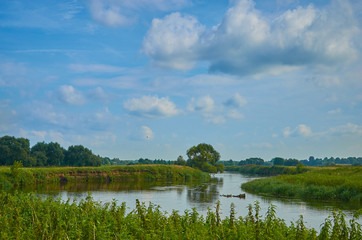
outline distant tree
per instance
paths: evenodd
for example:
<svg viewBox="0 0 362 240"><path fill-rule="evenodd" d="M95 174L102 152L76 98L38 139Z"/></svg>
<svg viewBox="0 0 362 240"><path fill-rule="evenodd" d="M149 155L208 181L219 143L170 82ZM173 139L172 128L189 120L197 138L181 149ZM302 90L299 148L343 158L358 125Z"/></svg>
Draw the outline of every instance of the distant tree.
<svg viewBox="0 0 362 240"><path fill-rule="evenodd" d="M284 159L279 157L276 157L272 159L273 165L284 165Z"/></svg>
<svg viewBox="0 0 362 240"><path fill-rule="evenodd" d="M217 163L220 159L220 154L214 149L212 145L204 143L201 143L196 146L194 146L187 150L187 157L188 155L187 165L191 166L192 167L198 168L203 171L209 172L213 172L222 171L223 169L223 165L221 164L217 164Z"/></svg>
<svg viewBox="0 0 362 240"><path fill-rule="evenodd" d="M182 165L182 166L186 165L186 161L184 160L183 156L180 155L177 159L176 161L176 165Z"/></svg>
<svg viewBox="0 0 362 240"><path fill-rule="evenodd" d="M284 161L284 165L287 166L296 166L300 163L299 160L295 159L288 159Z"/></svg>
<svg viewBox="0 0 362 240"><path fill-rule="evenodd" d="M253 157L255 158L249 158L245 160L246 165L247 164L262 165L264 164L264 160L260 158L257 158Z"/></svg>
<svg viewBox="0 0 362 240"><path fill-rule="evenodd" d="M50 166L59 166L64 165L64 155L65 150L59 145L59 143L50 142L48 145L47 152L46 150L47 161L47 165Z"/></svg>
<svg viewBox="0 0 362 240"><path fill-rule="evenodd" d="M93 154L91 150L81 145L76 145L74 146L69 146L67 151L66 152L64 160L65 165L70 166L100 166L102 162L100 157Z"/></svg>

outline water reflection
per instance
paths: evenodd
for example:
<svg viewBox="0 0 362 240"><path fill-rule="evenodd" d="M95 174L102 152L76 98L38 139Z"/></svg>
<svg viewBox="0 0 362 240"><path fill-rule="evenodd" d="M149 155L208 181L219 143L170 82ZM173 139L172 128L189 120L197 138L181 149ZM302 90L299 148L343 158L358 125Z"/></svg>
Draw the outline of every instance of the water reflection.
<svg viewBox="0 0 362 240"><path fill-rule="evenodd" d="M216 201L219 197L220 193L219 189L223 186L223 178L212 178L210 182L201 184L192 188L187 189L187 198L189 202L194 203L212 203Z"/></svg>
<svg viewBox="0 0 362 240"><path fill-rule="evenodd" d="M331 202L311 201L307 202L296 199L289 199L277 198L269 196L263 196L247 193L245 199L220 197L220 195L225 194L237 195L242 193L241 184L256 178L235 173L225 173L221 174L217 174L208 182L144 182L140 181L136 182L88 183L83 183L73 184L69 183L62 185L54 184L28 186L20 190L26 192L33 192L43 195L52 195L60 198L64 201L78 199L85 199L90 191L94 200L104 202L109 202L115 199L120 204L124 201L129 209L134 209L136 198L147 204L150 202L161 207L163 211L171 212L175 209L181 213L194 207L201 214L205 215L208 208L214 209L216 202L220 200L222 217L228 216L230 211L230 205L233 203L238 216L246 216L248 213L248 205L259 201L261 209L260 214L264 216L271 203L277 207L277 216L283 219L288 223L297 221L302 213L308 227L313 227L318 230L322 222L331 214L331 210L336 207L343 209L347 216L347 220L352 216L353 212L362 207L361 203L357 204L348 204L341 202Z"/></svg>

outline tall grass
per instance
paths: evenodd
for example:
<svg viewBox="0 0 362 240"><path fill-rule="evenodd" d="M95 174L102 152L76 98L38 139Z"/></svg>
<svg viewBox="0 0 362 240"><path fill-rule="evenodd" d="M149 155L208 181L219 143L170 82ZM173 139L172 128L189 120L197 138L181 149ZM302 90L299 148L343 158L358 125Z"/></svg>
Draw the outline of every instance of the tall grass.
<svg viewBox="0 0 362 240"><path fill-rule="evenodd" d="M73 202L64 202L50 197L43 199L32 194L17 193L12 194L0 192L0 239L279 239L361 239L361 226L357 220L357 214L348 224L342 212L336 212L322 224L320 234L314 229L309 229L305 227L302 217L297 221L287 225L284 220L276 217L276 206L270 206L265 217L260 216L260 207L257 201L253 206L249 204L249 212L247 216L236 218L233 204L230 209L230 216L222 220L219 216L220 202L216 204L215 210L209 209L205 217L201 216L195 209L187 210L181 214L176 210L169 213L162 212L159 206L147 205L136 200L136 208L127 214L125 202L118 206L116 201L103 204L93 201L91 195L77 204Z"/></svg>
<svg viewBox="0 0 362 240"><path fill-rule="evenodd" d="M30 184L68 182L101 182L134 181L149 181L166 180L173 181L206 180L210 179L210 175L199 170L184 166L170 165L133 165L131 166L113 166L91 167L58 167L36 168L20 168L0 167L0 189L8 189L17 186L24 186Z"/></svg>
<svg viewBox="0 0 362 240"><path fill-rule="evenodd" d="M326 169L320 168L316 170L294 175L283 175L251 181L242 185L242 188L246 191L255 193L270 194L277 196L295 197L305 199L330 200L336 200L358 202L362 202L362 167L342 167L344 168Z"/></svg>

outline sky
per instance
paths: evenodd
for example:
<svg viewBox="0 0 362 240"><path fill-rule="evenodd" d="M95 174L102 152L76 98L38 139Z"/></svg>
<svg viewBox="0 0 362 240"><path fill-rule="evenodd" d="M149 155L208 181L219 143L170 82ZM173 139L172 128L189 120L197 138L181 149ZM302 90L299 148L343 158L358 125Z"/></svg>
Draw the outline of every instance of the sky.
<svg viewBox="0 0 362 240"><path fill-rule="evenodd" d="M270 0L93 0L35 1L0 0L0 136L10 135L29 139L31 146L39 142L57 142L64 147L80 144L91 149L95 154L123 159L136 159L141 158L175 160L181 154L185 159L187 149L200 143L210 143L221 155L221 159L238 161L251 157L260 157L267 161L275 157L306 159L310 156L321 157L362 157L362 32L362 2L358 0Z"/></svg>

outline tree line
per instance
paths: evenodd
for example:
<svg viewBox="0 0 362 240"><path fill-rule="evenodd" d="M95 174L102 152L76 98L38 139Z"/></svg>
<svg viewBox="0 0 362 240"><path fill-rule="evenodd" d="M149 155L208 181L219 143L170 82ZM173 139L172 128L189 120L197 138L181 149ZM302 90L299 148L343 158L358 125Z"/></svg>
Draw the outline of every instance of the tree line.
<svg viewBox="0 0 362 240"><path fill-rule="evenodd" d="M30 148L30 143L28 139L24 138L17 138L10 136L4 136L0 138L0 165L12 165L16 162L21 162L23 166L28 167L58 166L100 166L102 163L102 159L100 156L93 154L91 150L81 145L73 145L65 149L55 142L46 143L44 142L39 142Z"/></svg>
<svg viewBox="0 0 362 240"><path fill-rule="evenodd" d="M256 157L245 159L246 160L235 161L231 159L227 161L219 161L226 166L236 166L251 165L249 164L255 165L272 166L270 165L287 166L297 166L298 164L302 164L305 166L333 166L339 164L344 164L349 165L358 166L362 165L362 157L353 157L343 158L335 157L337 158L332 157L328 158L327 157L323 158L317 158L310 156L309 158L304 160L300 160L292 158L286 159L279 157L274 158L269 161L265 161L264 159Z"/></svg>

